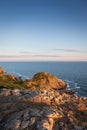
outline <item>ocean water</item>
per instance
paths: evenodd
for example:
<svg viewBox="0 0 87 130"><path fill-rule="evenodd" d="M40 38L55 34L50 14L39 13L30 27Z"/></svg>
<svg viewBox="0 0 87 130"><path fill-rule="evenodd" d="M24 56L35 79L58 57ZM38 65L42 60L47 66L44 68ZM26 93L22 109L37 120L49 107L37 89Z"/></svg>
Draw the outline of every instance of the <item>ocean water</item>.
<svg viewBox="0 0 87 130"><path fill-rule="evenodd" d="M62 79L68 83L68 89L75 91L77 95L78 95L82 96L87 97L87 62L0 62L0 66L2 66L9 74L13 74L19 76L20 76L24 79L28 78L32 78L34 74L38 73L39 72L44 72L42 71L48 72Z"/></svg>

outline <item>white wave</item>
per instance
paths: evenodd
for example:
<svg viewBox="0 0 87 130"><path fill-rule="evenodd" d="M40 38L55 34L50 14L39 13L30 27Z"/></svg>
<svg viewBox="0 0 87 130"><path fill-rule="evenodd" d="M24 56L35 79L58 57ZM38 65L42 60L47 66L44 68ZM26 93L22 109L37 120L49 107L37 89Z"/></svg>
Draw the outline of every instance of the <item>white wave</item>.
<svg viewBox="0 0 87 130"><path fill-rule="evenodd" d="M77 86L74 88L79 89L80 89L80 86Z"/></svg>
<svg viewBox="0 0 87 130"><path fill-rule="evenodd" d="M74 84L74 81L66 80L64 80L68 83L70 83Z"/></svg>
<svg viewBox="0 0 87 130"><path fill-rule="evenodd" d="M19 77L23 77L21 76L23 75L17 72L12 72L10 73Z"/></svg>
<svg viewBox="0 0 87 130"><path fill-rule="evenodd" d="M69 86L71 85L67 84L67 88L71 87Z"/></svg>

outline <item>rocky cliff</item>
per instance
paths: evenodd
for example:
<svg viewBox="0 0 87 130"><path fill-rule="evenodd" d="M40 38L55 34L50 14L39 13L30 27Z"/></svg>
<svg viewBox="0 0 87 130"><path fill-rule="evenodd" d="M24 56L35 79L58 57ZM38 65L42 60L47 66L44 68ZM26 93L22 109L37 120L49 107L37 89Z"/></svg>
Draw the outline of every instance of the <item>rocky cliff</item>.
<svg viewBox="0 0 87 130"><path fill-rule="evenodd" d="M46 73L42 72L37 74L30 80L27 80L22 83L22 85L26 84L28 89L24 89L22 86L23 89L17 89L17 87L15 84L15 89L10 89L2 88L0 91L0 130L87 130L87 98L78 96L73 92L69 90L67 90L65 82L52 75L45 72ZM33 89L30 88L34 87L33 88ZM47 89L46 87L47 84Z"/></svg>

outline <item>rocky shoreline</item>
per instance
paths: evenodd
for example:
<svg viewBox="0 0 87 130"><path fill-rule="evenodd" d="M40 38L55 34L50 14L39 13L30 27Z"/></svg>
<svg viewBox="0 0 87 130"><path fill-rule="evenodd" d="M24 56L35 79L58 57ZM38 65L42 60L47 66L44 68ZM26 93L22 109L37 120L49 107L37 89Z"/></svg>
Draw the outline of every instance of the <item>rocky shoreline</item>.
<svg viewBox="0 0 87 130"><path fill-rule="evenodd" d="M21 88L14 82L16 84L14 89L7 86L5 86L9 84L4 84L3 88L1 87L0 94L0 130L87 130L87 98L78 96L73 92L67 89L66 85L67 84L63 81L52 75L47 73L42 72L37 74L30 80L24 81L22 88ZM6 78L3 77L8 75L8 74L1 71L0 77L1 75L5 80L2 81L5 82ZM20 82L20 80L14 77L12 81L15 81L15 80ZM0 82L0 87L1 85L2 86L2 82ZM23 88L24 84L26 89ZM11 78L13 76L10 76L10 80Z"/></svg>

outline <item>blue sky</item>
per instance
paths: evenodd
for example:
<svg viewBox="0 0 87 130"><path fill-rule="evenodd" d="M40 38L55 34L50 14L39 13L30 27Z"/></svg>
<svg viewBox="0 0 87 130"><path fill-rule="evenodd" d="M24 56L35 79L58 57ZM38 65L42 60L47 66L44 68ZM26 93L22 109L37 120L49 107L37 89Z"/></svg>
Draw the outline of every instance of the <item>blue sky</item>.
<svg viewBox="0 0 87 130"><path fill-rule="evenodd" d="M87 61L87 0L0 0L0 61Z"/></svg>

